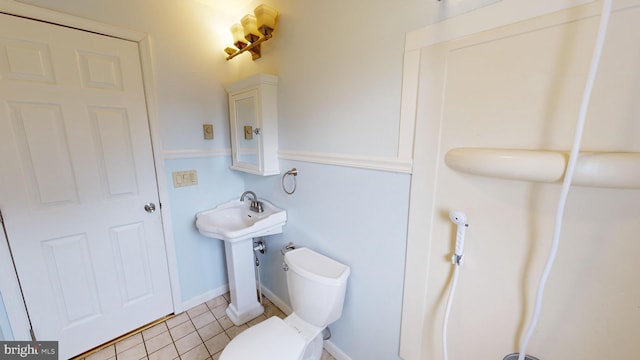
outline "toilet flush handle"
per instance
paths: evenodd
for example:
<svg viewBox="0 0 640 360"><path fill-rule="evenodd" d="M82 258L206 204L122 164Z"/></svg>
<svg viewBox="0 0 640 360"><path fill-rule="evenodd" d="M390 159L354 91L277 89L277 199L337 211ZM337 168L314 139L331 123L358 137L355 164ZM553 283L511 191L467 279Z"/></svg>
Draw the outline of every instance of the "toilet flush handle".
<svg viewBox="0 0 640 360"><path fill-rule="evenodd" d="M281 250L281 253L283 256L288 252L295 249L296 248L292 241L290 242L284 246L283 247ZM288 271L288 265L283 261L282 265L282 269L285 271Z"/></svg>
<svg viewBox="0 0 640 360"><path fill-rule="evenodd" d="M295 244L292 243L294 242L290 242L284 246L283 247L281 250L281 254L284 255L288 252L295 249L296 248Z"/></svg>

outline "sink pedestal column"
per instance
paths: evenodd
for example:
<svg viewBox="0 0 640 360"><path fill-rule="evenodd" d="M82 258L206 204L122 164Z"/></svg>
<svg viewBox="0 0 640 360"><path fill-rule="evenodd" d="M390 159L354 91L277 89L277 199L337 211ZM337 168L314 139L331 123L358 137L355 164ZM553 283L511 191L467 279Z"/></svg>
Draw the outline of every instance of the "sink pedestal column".
<svg viewBox="0 0 640 360"><path fill-rule="evenodd" d="M259 303L257 295L254 260L253 243L252 238L232 241L224 241L231 301L226 310L229 319L237 326L242 324L264 313L264 307Z"/></svg>

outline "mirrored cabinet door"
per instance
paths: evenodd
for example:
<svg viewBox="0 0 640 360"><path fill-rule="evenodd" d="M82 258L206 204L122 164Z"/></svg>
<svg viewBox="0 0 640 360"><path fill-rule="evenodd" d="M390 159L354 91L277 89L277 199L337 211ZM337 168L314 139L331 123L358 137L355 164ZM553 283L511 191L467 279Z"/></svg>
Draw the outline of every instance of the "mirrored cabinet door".
<svg viewBox="0 0 640 360"><path fill-rule="evenodd" d="M259 134L257 106L257 90L253 90L248 92L242 93L235 96L234 95L231 106L236 110L229 113L235 113L235 137L235 144L232 155L234 158L234 163L241 167L255 171L258 171L260 167L259 146L260 137Z"/></svg>
<svg viewBox="0 0 640 360"><path fill-rule="evenodd" d="M232 152L232 169L259 175L272 175L279 174L279 166L277 154L278 149L277 118L277 77L272 75L258 74L231 84L226 87L229 97L229 106Z"/></svg>

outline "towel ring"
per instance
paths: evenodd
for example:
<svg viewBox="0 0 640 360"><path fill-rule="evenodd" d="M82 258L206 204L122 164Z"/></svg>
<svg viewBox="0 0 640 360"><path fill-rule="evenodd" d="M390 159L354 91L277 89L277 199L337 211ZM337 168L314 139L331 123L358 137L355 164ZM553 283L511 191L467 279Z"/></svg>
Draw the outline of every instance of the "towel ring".
<svg viewBox="0 0 640 360"><path fill-rule="evenodd" d="M282 188L284 192L290 195L294 193L296 190L296 178L298 174L298 170L296 168L292 168L292 169L286 172L282 177L281 184L282 184ZM292 190L288 191L285 185L285 178L290 175L294 176L293 177L293 186Z"/></svg>

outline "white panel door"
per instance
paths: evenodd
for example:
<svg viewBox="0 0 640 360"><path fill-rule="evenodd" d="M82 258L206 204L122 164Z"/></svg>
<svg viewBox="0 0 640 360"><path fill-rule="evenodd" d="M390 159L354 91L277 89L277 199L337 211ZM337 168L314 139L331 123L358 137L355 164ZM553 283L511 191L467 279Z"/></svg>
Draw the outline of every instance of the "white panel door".
<svg viewBox="0 0 640 360"><path fill-rule="evenodd" d="M13 256L37 340L60 340L60 358L71 357L172 312L172 303L160 213L145 211L145 203L159 204L137 43L0 14L0 200Z"/></svg>

